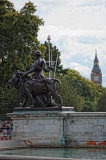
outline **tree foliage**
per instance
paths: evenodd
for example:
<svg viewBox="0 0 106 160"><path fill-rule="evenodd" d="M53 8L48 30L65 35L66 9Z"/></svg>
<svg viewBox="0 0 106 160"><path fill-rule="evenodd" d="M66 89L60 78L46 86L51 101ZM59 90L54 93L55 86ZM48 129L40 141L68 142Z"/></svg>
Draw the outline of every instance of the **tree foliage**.
<svg viewBox="0 0 106 160"><path fill-rule="evenodd" d="M61 93L63 97L64 101L64 105L69 106L74 106L76 111L96 111L96 108L97 102L99 98L102 94L104 90L104 88L100 85L96 85L92 82L81 76L77 71L69 69L64 69L66 70L62 72L64 73L62 77L64 77L62 81L62 85L63 85ZM63 90L63 95L62 93Z"/></svg>
<svg viewBox="0 0 106 160"><path fill-rule="evenodd" d="M4 114L12 112L14 107L18 107L19 105L19 104L21 97L19 91L14 88L10 88L12 87L8 86L8 84L3 87L0 87L0 114Z"/></svg>
<svg viewBox="0 0 106 160"><path fill-rule="evenodd" d="M103 87L100 85L96 85L92 82L81 76L78 71L72 70L70 69L65 76L65 78L69 81L71 85L73 85L74 88L76 88L78 94L82 96L87 100L94 101L95 99L95 97L99 97L99 96L103 90Z"/></svg>
<svg viewBox="0 0 106 160"><path fill-rule="evenodd" d="M84 102L84 98L78 94L76 88L73 87L73 84L72 86L68 80L67 80L65 76L61 76L57 78L61 79L60 80L62 84L60 89L59 92L59 93L62 97L63 101L63 105L65 106L69 106L74 107L75 111L79 111L80 106L82 106Z"/></svg>
<svg viewBox="0 0 106 160"><path fill-rule="evenodd" d="M102 112L106 112L106 87L103 93L100 97L97 103L96 111Z"/></svg>
<svg viewBox="0 0 106 160"><path fill-rule="evenodd" d="M1 80L0 78L0 83L3 84L7 82L7 81L15 71L19 69L21 70L25 70L27 66L31 66L33 59L32 61L32 56L31 56L35 50L42 48L37 38L39 29L40 26L44 24L43 20L39 18L39 17L35 15L36 10L36 6L33 5L30 1L27 3L25 5L19 12L14 9L14 5L10 2L7 0L0 0L0 20L1 18L0 25L0 36L2 41L0 43L1 43L0 48L0 75L2 78Z"/></svg>

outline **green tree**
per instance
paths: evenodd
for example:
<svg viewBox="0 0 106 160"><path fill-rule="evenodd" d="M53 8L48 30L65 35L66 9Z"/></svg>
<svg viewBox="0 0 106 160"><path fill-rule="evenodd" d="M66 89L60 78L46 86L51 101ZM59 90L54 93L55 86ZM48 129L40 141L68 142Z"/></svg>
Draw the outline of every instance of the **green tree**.
<svg viewBox="0 0 106 160"><path fill-rule="evenodd" d="M79 95L76 90L76 88L74 88L66 78L65 76L61 76L57 78L61 79L60 80L62 84L61 85L61 89L60 87L59 93L62 97L63 101L63 105L65 106L69 106L74 107L75 111L80 111L80 109L84 102L84 98Z"/></svg>
<svg viewBox="0 0 106 160"><path fill-rule="evenodd" d="M92 82L85 78L80 75L79 72L78 72L74 70L69 69L65 69L65 71L63 70L64 83L69 85L70 86L64 89L62 90L66 90L62 93L66 92L68 93L67 96L65 94L65 101L67 101L68 103L67 97L70 97L70 94L75 96L75 97L79 97L77 98L76 99L76 103L78 98L79 103L80 102L82 102L78 105L79 104L76 104L75 108L77 108L76 111L96 111L96 108L97 102L99 98L103 92L104 88L100 85L96 85ZM73 91L70 92L70 89L72 90L73 90L74 93L70 93ZM69 90L67 89L68 88L69 88ZM71 85L71 88L70 87ZM82 100L79 100L80 99Z"/></svg>
<svg viewBox="0 0 106 160"><path fill-rule="evenodd" d="M96 96L97 99L101 94L103 91L103 87L100 85L96 85L92 82L85 78L80 75L79 72L70 69L65 76L68 81L69 81L71 85L73 85L74 88L76 88L77 92L80 96L82 96L87 100L94 101Z"/></svg>
<svg viewBox="0 0 106 160"><path fill-rule="evenodd" d="M90 101L86 101L85 99L85 101L81 107L80 110L80 112L92 112L96 111L95 108L95 103Z"/></svg>
<svg viewBox="0 0 106 160"><path fill-rule="evenodd" d="M9 69L9 65L6 69L7 61L7 57L11 49L11 41L13 37L12 38L13 28L13 23L15 20L16 12L12 3L7 0L0 0L0 38L1 36L0 41L1 39L0 44L0 77L3 77L1 78L0 79L0 84L1 84L3 80L3 84L4 82L4 80L6 76L6 71L4 70Z"/></svg>
<svg viewBox="0 0 106 160"><path fill-rule="evenodd" d="M20 93L16 89L11 87L7 85L3 86L5 87L0 87L0 114L4 114L8 113L13 112L13 108L16 107L20 106L19 105L19 104L21 97Z"/></svg>
<svg viewBox="0 0 106 160"><path fill-rule="evenodd" d="M96 110L97 111L102 112L106 112L106 87L103 93L99 99L97 103Z"/></svg>
<svg viewBox="0 0 106 160"><path fill-rule="evenodd" d="M2 78L1 80L0 78L0 83L6 83L11 76L15 71L19 69L22 70L26 70L27 65L28 66L31 66L33 60L32 59L32 55L35 50L42 48L37 38L39 29L40 26L44 24L43 20L39 18L39 17L35 15L36 11L36 6L33 5L30 1L27 3L25 5L18 13L14 8L13 4L7 0L0 0L0 13L1 11L0 18L1 18L0 27L1 30L0 35L2 41L0 47L0 75Z"/></svg>

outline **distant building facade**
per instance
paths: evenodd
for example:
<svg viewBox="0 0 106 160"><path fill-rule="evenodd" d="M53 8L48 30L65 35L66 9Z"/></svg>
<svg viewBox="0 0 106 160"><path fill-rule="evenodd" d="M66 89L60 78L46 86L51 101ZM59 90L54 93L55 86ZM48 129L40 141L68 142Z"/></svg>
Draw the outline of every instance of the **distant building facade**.
<svg viewBox="0 0 106 160"><path fill-rule="evenodd" d="M95 56L93 68L91 72L91 81L93 81L95 85L96 84L101 84L102 86L102 74L101 70L99 66L99 61L98 60L97 53L95 50Z"/></svg>

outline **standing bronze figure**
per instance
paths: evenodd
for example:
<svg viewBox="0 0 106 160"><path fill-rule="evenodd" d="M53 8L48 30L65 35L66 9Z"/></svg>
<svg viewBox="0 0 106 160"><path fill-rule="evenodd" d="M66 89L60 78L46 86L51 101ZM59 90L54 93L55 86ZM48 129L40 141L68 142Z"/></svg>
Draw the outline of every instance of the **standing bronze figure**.
<svg viewBox="0 0 106 160"><path fill-rule="evenodd" d="M37 60L36 60L32 66L32 68L23 75L28 75L30 73L34 72L32 76L32 79L39 79L44 78L43 70L47 72L48 72L54 68L52 67L45 67L46 62L45 61L42 57L42 52L38 50L39 51L37 51L34 53L36 57Z"/></svg>

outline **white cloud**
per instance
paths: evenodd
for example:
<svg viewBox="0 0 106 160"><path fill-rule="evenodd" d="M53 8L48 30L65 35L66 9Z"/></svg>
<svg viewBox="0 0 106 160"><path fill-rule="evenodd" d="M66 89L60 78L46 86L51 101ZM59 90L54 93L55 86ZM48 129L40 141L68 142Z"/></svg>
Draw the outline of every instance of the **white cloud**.
<svg viewBox="0 0 106 160"><path fill-rule="evenodd" d="M106 40L104 39L106 36L106 31L104 30L74 30L68 29L62 26L43 26L45 27L41 27L41 29L39 33L39 40L43 42L47 40L47 37L49 33L51 36L51 42L58 47L62 54L66 53L65 58L63 54L62 57L62 59L66 59L71 58L71 56L78 54L80 54L88 56L92 59L94 59L95 51L96 48L98 50L96 51L102 52L105 45L105 50L106 48ZM86 39L86 44L85 41L85 37ZM91 43L90 41L91 39Z"/></svg>
<svg viewBox="0 0 106 160"><path fill-rule="evenodd" d="M91 72L91 68L88 67L80 64L79 63L71 62L70 64L70 68L75 70L79 72L80 74L85 76L85 74L88 78Z"/></svg>
<svg viewBox="0 0 106 160"><path fill-rule="evenodd" d="M49 5L52 3L48 3L48 5L46 5L43 3L42 5L44 9L40 12L40 16L43 16L45 21L45 25L54 25L56 26L61 25L67 28L74 29L101 29L105 28L106 24L106 22L103 20L106 19L106 8L102 5L95 6L91 7L92 6L84 7L80 7L76 5L74 8L72 5L73 0L72 2L67 1L69 2L65 3L63 4L65 5L59 4L61 5ZM49 12L45 16L45 12L42 11L45 9ZM40 5L38 8L38 12L40 9ZM82 2L80 1L79 1L80 3Z"/></svg>
<svg viewBox="0 0 106 160"><path fill-rule="evenodd" d="M45 20L45 25L54 25L56 26L61 25L67 28L74 29L102 29L106 27L106 23L105 18L106 20L106 15L105 0L70 0L57 0L40 0L34 1L36 0L31 0L36 6L37 4L37 12L39 16ZM30 0L22 0L24 1L18 0L11 0L11 2L13 2L18 10L24 6L25 2L27 2Z"/></svg>

